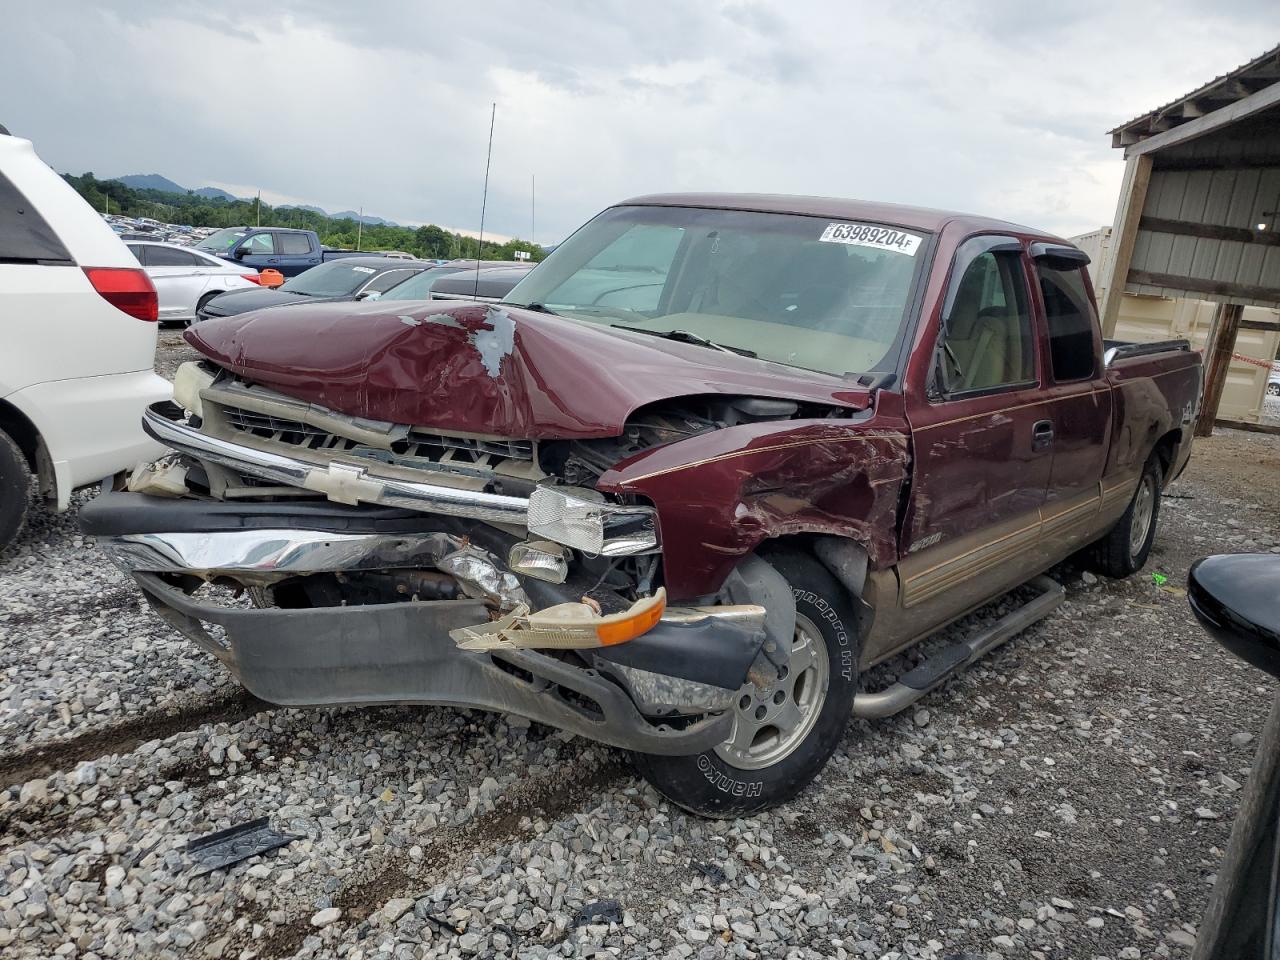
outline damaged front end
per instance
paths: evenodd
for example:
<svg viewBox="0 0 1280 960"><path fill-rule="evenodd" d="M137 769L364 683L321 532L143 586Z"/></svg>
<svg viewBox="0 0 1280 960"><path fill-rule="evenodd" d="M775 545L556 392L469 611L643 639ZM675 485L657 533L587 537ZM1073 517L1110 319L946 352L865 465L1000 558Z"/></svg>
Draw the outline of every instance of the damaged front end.
<svg viewBox="0 0 1280 960"><path fill-rule="evenodd" d="M661 547L654 510L548 477L533 443L437 434L335 414L199 365L180 372L176 404L159 404L146 413L145 428L176 453L134 473L129 490L106 493L82 509L81 526L137 581L155 612L228 667L246 688L266 701L288 705L427 703L510 712L609 744L649 754L684 755L702 752L727 738L733 723L729 709L765 645L765 609L755 604L672 606L660 584Z"/></svg>

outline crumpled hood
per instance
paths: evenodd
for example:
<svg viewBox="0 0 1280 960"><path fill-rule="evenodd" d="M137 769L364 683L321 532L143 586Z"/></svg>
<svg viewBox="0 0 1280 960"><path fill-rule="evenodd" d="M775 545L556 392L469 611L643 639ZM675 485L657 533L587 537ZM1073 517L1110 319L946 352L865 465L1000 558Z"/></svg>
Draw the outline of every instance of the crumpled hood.
<svg viewBox="0 0 1280 960"><path fill-rule="evenodd" d="M662 399L711 394L783 398L862 409L870 402L867 391L843 379L702 347L514 308L469 303L375 302L302 306L209 320L188 329L186 339L205 356L247 380L348 415L450 431L513 438L579 438L619 436L631 411Z"/></svg>

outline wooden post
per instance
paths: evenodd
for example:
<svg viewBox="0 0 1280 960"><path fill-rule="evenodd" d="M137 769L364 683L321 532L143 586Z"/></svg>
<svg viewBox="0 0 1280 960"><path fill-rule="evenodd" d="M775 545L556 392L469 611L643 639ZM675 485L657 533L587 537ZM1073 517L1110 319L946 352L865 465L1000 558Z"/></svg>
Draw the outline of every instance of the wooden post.
<svg viewBox="0 0 1280 960"><path fill-rule="evenodd" d="M1228 304L1219 304L1216 311L1205 360L1205 377L1201 408L1195 431L1197 437L1206 437L1212 434L1234 349L1243 309L1242 305Z"/></svg>
<svg viewBox="0 0 1280 960"><path fill-rule="evenodd" d="M1113 338L1128 276L1139 224L1144 206L1152 169L1152 158L1150 154L1138 154L1128 158L1110 241L1110 251L1097 286L1102 287L1102 300L1100 314L1104 337Z"/></svg>

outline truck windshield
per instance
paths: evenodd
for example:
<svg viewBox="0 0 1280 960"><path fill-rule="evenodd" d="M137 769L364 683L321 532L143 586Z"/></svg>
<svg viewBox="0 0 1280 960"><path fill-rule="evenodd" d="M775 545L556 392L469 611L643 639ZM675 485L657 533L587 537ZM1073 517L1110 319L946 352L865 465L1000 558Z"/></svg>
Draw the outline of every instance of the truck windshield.
<svg viewBox="0 0 1280 960"><path fill-rule="evenodd" d="M610 208L578 231L513 289L504 302L517 306L535 306L572 319L663 334L691 342L701 340L782 363L837 375L889 370L904 326L909 296L922 257L923 234L887 225L783 214L691 208L638 206Z"/></svg>
<svg viewBox="0 0 1280 960"><path fill-rule="evenodd" d="M211 234L196 245L198 249L202 249L217 254L225 253L247 234L243 228L226 228L215 232Z"/></svg>
<svg viewBox="0 0 1280 960"><path fill-rule="evenodd" d="M339 297L353 294L380 271L373 267L351 263L342 259L313 267L285 282L279 289L292 293L315 297Z"/></svg>

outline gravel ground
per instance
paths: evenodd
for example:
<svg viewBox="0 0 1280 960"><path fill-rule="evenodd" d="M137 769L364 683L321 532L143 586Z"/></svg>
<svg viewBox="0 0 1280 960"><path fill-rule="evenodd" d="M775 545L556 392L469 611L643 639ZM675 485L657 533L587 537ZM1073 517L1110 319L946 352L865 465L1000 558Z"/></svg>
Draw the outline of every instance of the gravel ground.
<svg viewBox="0 0 1280 960"><path fill-rule="evenodd" d="M1269 395L1264 398L1264 403L1260 422L1268 425L1280 427L1280 397L1274 397Z"/></svg>
<svg viewBox="0 0 1280 960"><path fill-rule="evenodd" d="M700 822L669 805L632 774L622 753L506 716L435 708L304 710L271 708L240 693L211 658L195 651L146 610L135 589L75 533L74 517L35 513L21 542L0 559L0 946L5 958L579 956L961 958L984 957L1103 958L1187 957L1251 762L1251 739L1268 709L1272 685L1209 640L1193 622L1180 586L1193 559L1212 552L1280 549L1280 438L1225 430L1198 444L1191 468L1165 499L1156 551L1147 569L1125 582L1101 581L1069 563L1054 571L1070 594L1058 611L896 719L853 723L826 772L790 807L734 822ZM262 815L300 839L226 871L196 877L183 851L190 838ZM887 683L892 664L867 680ZM171 371L179 339L163 355Z"/></svg>

